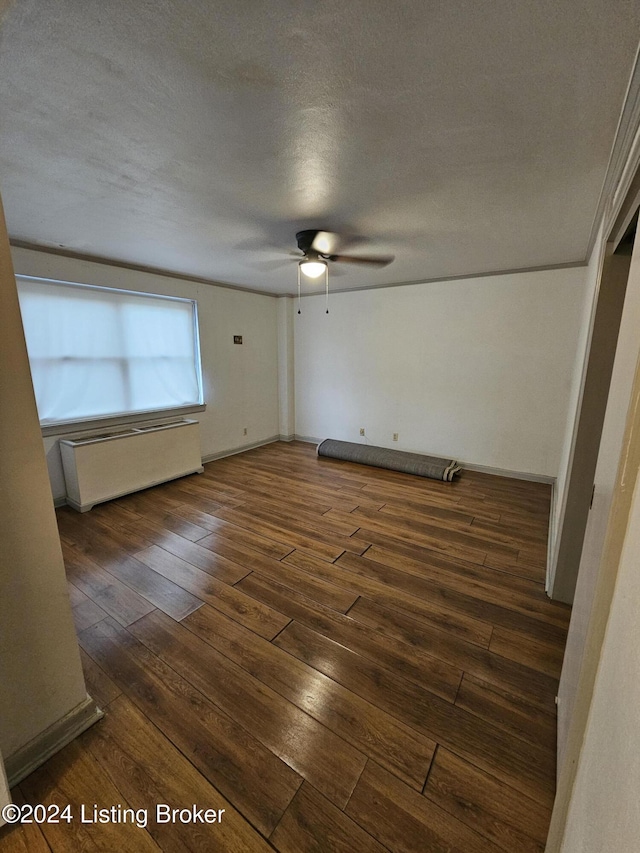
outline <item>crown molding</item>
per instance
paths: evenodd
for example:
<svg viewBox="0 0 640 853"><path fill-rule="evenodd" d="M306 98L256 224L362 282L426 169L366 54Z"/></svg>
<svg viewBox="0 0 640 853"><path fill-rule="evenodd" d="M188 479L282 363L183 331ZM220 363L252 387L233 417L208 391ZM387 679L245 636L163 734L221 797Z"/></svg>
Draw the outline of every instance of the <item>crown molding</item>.
<svg viewBox="0 0 640 853"><path fill-rule="evenodd" d="M620 207L628 193L630 185L640 165L640 146L638 136L640 125L640 48L636 54L633 68L625 96L612 150L595 214L585 256L585 262L589 259L594 248L601 222L605 220L605 236L611 231Z"/></svg>
<svg viewBox="0 0 640 853"><path fill-rule="evenodd" d="M578 268L583 268L588 264L583 259L579 261L522 268L502 269L498 270L465 274L427 278L417 280L368 285L358 287L341 289L330 286L330 296L343 293L420 285L496 277L500 276L513 275ZM312 293L301 293L302 298L313 296L324 296L324 292L316 291ZM293 294L285 294L280 295L293 297Z"/></svg>
<svg viewBox="0 0 640 853"><path fill-rule="evenodd" d="M83 261L195 283L225 288L257 295L275 298L298 298L294 292L272 292L190 275L160 268L109 259L105 257L78 253L72 251L30 243L26 241L11 239L9 243L12 247ZM502 269L446 276L439 276L414 280L366 285L350 288L330 288L330 294L346 293L391 288L495 277L499 276L577 268L586 266L586 260L578 260L572 262L517 268ZM309 293L301 293L302 298L321 295L320 290Z"/></svg>
<svg viewBox="0 0 640 853"><path fill-rule="evenodd" d="M253 294L275 298L282 294L274 293L207 278L195 276L177 271L173 271L157 267L127 262L89 254L79 253L69 250L39 244L12 238L9 243L11 247L92 263L113 267L200 284L230 289Z"/></svg>

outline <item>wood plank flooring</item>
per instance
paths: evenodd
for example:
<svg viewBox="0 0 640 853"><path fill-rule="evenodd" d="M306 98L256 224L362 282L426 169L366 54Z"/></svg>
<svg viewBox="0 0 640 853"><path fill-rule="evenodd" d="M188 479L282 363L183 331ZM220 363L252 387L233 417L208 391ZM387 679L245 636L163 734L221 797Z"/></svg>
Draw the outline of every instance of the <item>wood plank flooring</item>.
<svg viewBox="0 0 640 853"><path fill-rule="evenodd" d="M315 853L542 853L555 790L555 698L570 610L546 599L544 581L550 486L466 471L452 484L317 457L311 445L276 443L206 465L204 475L195 475L98 506L84 516L64 507L57 514L88 691L105 711L105 718L22 782L14 792L15 802L72 805L72 823L15 826L0 830L0 851L131 850ZM225 810L216 824L155 822L156 804ZM80 805L149 811L148 823L81 823Z"/></svg>

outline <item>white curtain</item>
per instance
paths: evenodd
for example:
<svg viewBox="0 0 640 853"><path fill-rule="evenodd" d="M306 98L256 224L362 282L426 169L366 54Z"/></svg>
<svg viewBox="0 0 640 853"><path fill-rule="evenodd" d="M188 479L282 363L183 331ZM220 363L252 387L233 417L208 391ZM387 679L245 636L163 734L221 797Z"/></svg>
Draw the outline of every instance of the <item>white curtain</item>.
<svg viewBox="0 0 640 853"><path fill-rule="evenodd" d="M166 409L198 404L202 401L195 301L93 287L30 279L18 276L17 281L24 328L40 420L43 425L114 415Z"/></svg>

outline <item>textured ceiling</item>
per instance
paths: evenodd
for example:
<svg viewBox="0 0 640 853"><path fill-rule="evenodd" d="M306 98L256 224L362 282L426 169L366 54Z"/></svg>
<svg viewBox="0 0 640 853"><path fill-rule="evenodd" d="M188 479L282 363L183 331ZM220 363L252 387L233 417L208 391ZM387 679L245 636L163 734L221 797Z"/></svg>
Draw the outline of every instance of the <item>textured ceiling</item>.
<svg viewBox="0 0 640 853"><path fill-rule="evenodd" d="M0 184L12 239L277 293L295 290L295 231L317 227L366 237L352 251L394 253L397 260L384 270L332 265L332 288L339 289L584 261L640 33L640 4L627 0L490 0L320 1L256 0L15 0L0 29Z"/></svg>

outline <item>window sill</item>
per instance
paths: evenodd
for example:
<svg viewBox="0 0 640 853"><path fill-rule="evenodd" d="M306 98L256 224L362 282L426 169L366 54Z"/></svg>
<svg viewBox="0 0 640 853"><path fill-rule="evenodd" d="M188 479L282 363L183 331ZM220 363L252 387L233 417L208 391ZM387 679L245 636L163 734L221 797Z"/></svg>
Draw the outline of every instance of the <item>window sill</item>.
<svg viewBox="0 0 640 853"><path fill-rule="evenodd" d="M188 406L144 412L127 415L118 415L45 425L41 426L43 437L70 435L81 432L86 432L113 427L126 426L136 423L163 420L205 411L206 403Z"/></svg>

